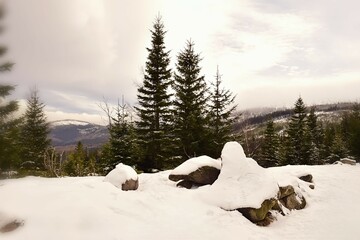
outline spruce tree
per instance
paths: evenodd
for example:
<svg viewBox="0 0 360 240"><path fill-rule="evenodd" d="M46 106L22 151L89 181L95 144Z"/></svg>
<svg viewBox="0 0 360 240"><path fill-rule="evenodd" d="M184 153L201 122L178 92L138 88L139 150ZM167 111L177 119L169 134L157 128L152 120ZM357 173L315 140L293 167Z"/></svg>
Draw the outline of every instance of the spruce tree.
<svg viewBox="0 0 360 240"><path fill-rule="evenodd" d="M300 97L295 104L294 112L290 120L289 125L287 132L286 161L287 164L310 164L310 139L309 132L307 124L307 119L306 108L304 103L301 97Z"/></svg>
<svg viewBox="0 0 360 240"><path fill-rule="evenodd" d="M203 75L200 74L201 69L199 65L201 60L200 55L195 53L194 48L194 44L191 40L187 41L185 49L178 54L177 58L176 71L174 75L174 81L175 99L174 103L175 111L175 132L176 136L180 141L180 145L178 149L179 154L182 156L182 161L192 157L206 154L206 150L209 146L208 131L207 107L208 93L208 89Z"/></svg>
<svg viewBox="0 0 360 240"><path fill-rule="evenodd" d="M43 161L46 150L50 145L51 141L48 137L49 131L50 133L49 127L44 110L45 104L41 102L39 98L37 88L31 91L30 96L27 101L27 107L26 111L24 115L24 122L21 131L22 157L23 164L28 165L33 165L33 167L42 170L44 169Z"/></svg>
<svg viewBox="0 0 360 240"><path fill-rule="evenodd" d="M81 141L79 141L76 146L74 152L71 153L68 158L66 164L65 162L64 170L67 175L74 176L84 176L86 173L87 158L87 154Z"/></svg>
<svg viewBox="0 0 360 240"><path fill-rule="evenodd" d="M279 148L279 138L275 130L274 124L275 123L271 120L267 122L266 130L265 131L263 143L261 149L261 153L260 162L263 167L271 167L275 166L280 165Z"/></svg>
<svg viewBox="0 0 360 240"><path fill-rule="evenodd" d="M164 36L166 32L162 22L161 17L157 17L153 25L151 47L147 48L148 54L145 69L143 84L139 87L137 96L138 100L138 106L134 108L137 110L139 119L136 123L137 132L139 137L138 145L141 150L139 167L141 170L148 171L152 169L162 169L174 158L171 146L173 139L171 131L171 105L169 88L171 84L171 74L169 52L165 50Z"/></svg>
<svg viewBox="0 0 360 240"><path fill-rule="evenodd" d="M323 143L324 139L324 135L323 130L321 125L318 121L318 119L315 113L315 107L312 107L309 114L307 118L307 124L309 132L310 138L310 156L309 163L312 164L319 164L323 163L321 159L325 157L324 154L324 147Z"/></svg>
<svg viewBox="0 0 360 240"><path fill-rule="evenodd" d="M210 102L209 120L210 140L210 147L208 151L208 155L214 158L220 157L221 151L225 143L231 139L232 125L237 118L231 116L236 109L236 105L233 105L235 98L231 92L221 87L222 82L218 67L215 78L215 82L211 84L213 88L211 93Z"/></svg>
<svg viewBox="0 0 360 240"><path fill-rule="evenodd" d="M110 138L111 159L108 166L110 169L114 169L118 163L122 163L128 165L134 166L137 163L134 161L133 150L134 141L132 133L133 131L133 127L131 123L127 119L128 115L127 111L127 107L123 99L121 104L118 102L117 108L115 109L116 115L115 117L112 117L112 121L111 128L109 128Z"/></svg>
<svg viewBox="0 0 360 240"><path fill-rule="evenodd" d="M17 101L12 100L8 100L5 98L9 97L14 90L14 86L9 85L1 83L0 86L0 170L6 170L14 168L18 164L19 160L19 134L18 127L21 121L21 120L14 117L14 113L16 113L18 109L18 105ZM14 64L10 62L6 61L1 63L0 64L0 73L6 72L11 70ZM7 48L4 46L0 46L0 58L7 52ZM2 4L0 4L0 21L4 16L4 8ZM0 27L1 30L4 27L0 26Z"/></svg>

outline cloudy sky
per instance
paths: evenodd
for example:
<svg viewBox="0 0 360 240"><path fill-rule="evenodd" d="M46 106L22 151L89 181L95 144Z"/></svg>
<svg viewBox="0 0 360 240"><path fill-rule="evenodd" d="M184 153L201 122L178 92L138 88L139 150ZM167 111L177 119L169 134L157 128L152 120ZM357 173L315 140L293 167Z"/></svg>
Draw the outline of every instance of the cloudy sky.
<svg viewBox="0 0 360 240"><path fill-rule="evenodd" d="M290 0L225 0L221 1L205 0L136 0L7 0L8 14L6 18L7 31L2 35L2 41L10 48L6 57L16 63L13 72L0 76L0 81L17 85L13 98L24 99L29 95L29 90L35 86L39 89L40 97L46 104L46 110L49 120L68 119L76 119L105 124L105 120L101 118L102 112L98 106L104 97L111 103L116 103L117 99L123 95L129 104L136 104L136 88L142 81L142 70L147 56L146 47L150 46L150 31L154 19L159 12L162 16L167 32L165 39L167 49L171 50L172 64L175 64L177 53L184 48L185 41L191 38L195 43L195 51L200 52L203 59L201 65L207 81L212 81L218 64L223 77L224 85L237 95L238 109L261 107L291 107L300 94L308 105L319 103L360 100L360 10L360 2L356 0L306 0L302 1Z"/></svg>

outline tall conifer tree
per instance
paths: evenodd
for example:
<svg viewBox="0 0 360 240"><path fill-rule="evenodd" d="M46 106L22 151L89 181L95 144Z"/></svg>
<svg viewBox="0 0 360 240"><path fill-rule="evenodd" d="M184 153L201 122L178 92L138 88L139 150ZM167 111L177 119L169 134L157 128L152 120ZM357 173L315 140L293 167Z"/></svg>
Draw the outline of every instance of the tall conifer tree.
<svg viewBox="0 0 360 240"><path fill-rule="evenodd" d="M286 158L286 164L309 164L310 156L310 142L309 129L308 131L306 108L304 103L301 97L296 101L294 111L289 123L289 127L287 131L287 135Z"/></svg>
<svg viewBox="0 0 360 240"><path fill-rule="evenodd" d="M262 166L266 167L270 167L280 165L279 146L279 138L275 130L274 123L272 120L267 122L267 126L265 131L264 140L261 148L261 152L260 161Z"/></svg>
<svg viewBox="0 0 360 240"><path fill-rule="evenodd" d="M203 75L200 74L201 69L199 65L201 60L200 55L195 53L194 48L194 43L191 41L187 41L185 49L178 54L176 67L176 71L174 75L174 79L175 99L174 103L175 109L175 131L176 137L180 140L179 153L182 157L183 160L199 155L206 154L206 150L209 146L207 129L208 125L207 112L208 89Z"/></svg>
<svg viewBox="0 0 360 240"><path fill-rule="evenodd" d="M50 145L51 141L48 137L49 131L50 133L49 127L44 110L45 104L41 102L39 98L37 88L31 91L30 96L27 101L27 107L26 111L24 115L24 122L21 131L22 157L22 162L30 162L34 163L35 167L40 169L44 169L43 161L46 150Z"/></svg>
<svg viewBox="0 0 360 240"><path fill-rule="evenodd" d="M171 134L171 119L172 115L169 88L171 84L171 74L169 52L165 50L164 36L166 32L160 16L158 16L153 24L151 47L147 48L148 54L145 69L143 84L139 87L137 96L139 105L135 108L138 113L139 119L136 123L137 129L139 136L139 146L142 151L139 165L140 169L147 171L153 169L162 169L167 165L166 161L171 161L173 152L171 149L171 145L173 137Z"/></svg>
<svg viewBox="0 0 360 240"><path fill-rule="evenodd" d="M211 139L210 146L208 153L211 157L216 158L220 157L221 151L225 143L231 139L231 135L232 125L237 118L231 116L236 109L236 105L233 105L235 98L231 92L222 88L222 82L218 67L215 77L215 81L212 85L212 90L210 100L209 122L210 138Z"/></svg>
<svg viewBox="0 0 360 240"><path fill-rule="evenodd" d="M20 119L15 118L14 114L18 109L18 105L17 101L11 100L6 99L11 93L15 88L10 85L1 83L0 86L0 170L7 170L16 167L16 165L19 161L19 141L18 143L19 134L18 127L20 123ZM11 70L14 64L7 61L3 62L3 60L0 64L0 73L6 72ZM6 46L0 46L0 57L6 54L7 50ZM4 7L1 3L0 5L0 21L4 16L5 12ZM4 29L1 25L0 29Z"/></svg>

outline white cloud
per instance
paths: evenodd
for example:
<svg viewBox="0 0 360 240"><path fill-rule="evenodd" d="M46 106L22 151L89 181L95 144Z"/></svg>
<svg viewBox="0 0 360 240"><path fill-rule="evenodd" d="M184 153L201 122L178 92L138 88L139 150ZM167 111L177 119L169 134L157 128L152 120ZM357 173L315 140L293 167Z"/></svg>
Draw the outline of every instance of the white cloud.
<svg viewBox="0 0 360 240"><path fill-rule="evenodd" d="M142 81L141 67L145 64L147 52L145 48L150 46L150 31L154 19L158 12L162 14L167 32L165 39L167 49L171 51L172 63L174 67L177 53L183 49L186 40L190 38L195 41L195 50L201 53L203 72L208 80L212 80L218 64L223 75L224 84L237 94L240 108L263 106L292 105L294 99L301 93L313 101L348 100L360 91L358 83L360 56L358 50L360 46L360 35L357 30L360 25L360 16L356 13L359 2L347 0L345 4L334 1L320 1L302 2L279 0L275 1L255 0L228 0L224 1L206 0L147 1L113 0L35 0L29 1L9 0L8 30L7 34L10 50L8 56L17 63L11 75L6 75L7 79L18 85L16 97L24 98L28 89L36 84L52 118L59 117L69 118L78 117L82 119L94 117L100 111L96 105L104 97L115 100L123 94L130 104L136 103L136 84ZM336 88L345 90L334 93ZM321 89L328 89L320 94Z"/></svg>

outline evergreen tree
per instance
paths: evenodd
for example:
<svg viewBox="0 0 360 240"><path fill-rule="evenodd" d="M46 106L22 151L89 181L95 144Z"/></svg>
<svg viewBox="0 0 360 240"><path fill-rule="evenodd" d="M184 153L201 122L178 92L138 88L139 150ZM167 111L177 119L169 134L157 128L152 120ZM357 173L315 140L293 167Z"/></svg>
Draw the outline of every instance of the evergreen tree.
<svg viewBox="0 0 360 240"><path fill-rule="evenodd" d="M110 138L111 160L108 166L110 169L114 169L117 164L121 163L132 166L136 164L133 154L133 150L134 140L132 132L133 132L133 127L131 123L129 123L127 119L128 115L127 110L127 106L122 99L122 104L118 103L116 110L116 116L112 117L112 121L111 128L109 128Z"/></svg>
<svg viewBox="0 0 360 240"><path fill-rule="evenodd" d="M213 89L211 95L209 117L210 143L210 147L208 151L208 155L214 158L220 157L221 151L225 143L229 141L231 138L232 125L237 118L231 116L236 109L236 105L231 106L234 102L235 98L230 91L225 89L221 88L221 76L217 67L217 70L214 83L212 83Z"/></svg>
<svg viewBox="0 0 360 240"><path fill-rule="evenodd" d="M18 144L19 134L18 127L21 121L20 119L15 119L14 114L18 109L18 105L17 101L5 99L14 91L14 87L10 85L4 84L0 84L0 170L7 170L15 167L19 161L19 142ZM2 62L0 65L0 73L10 71L14 64L10 62ZM0 46L0 58L6 53L7 49L5 46ZM2 19L4 15L4 10L3 5L0 5L0 19ZM0 27L2 30L2 25Z"/></svg>
<svg viewBox="0 0 360 240"><path fill-rule="evenodd" d="M38 95L38 91L35 89L31 91L30 96L27 101L27 107L26 111L24 115L24 121L23 125L21 129L21 134L22 156L23 166L31 164L34 167L43 170L44 168L43 161L46 150L50 145L50 140L48 137L49 132L50 132L48 123L43 109L46 106L40 100Z"/></svg>
<svg viewBox="0 0 360 240"><path fill-rule="evenodd" d="M174 79L175 99L174 103L175 109L175 130L176 138L180 140L180 145L178 149L179 153L182 157L182 161L192 157L202 155L207 153L206 150L209 146L208 135L207 103L208 97L207 98L208 90L203 75L200 75L201 68L200 68L199 64L201 60L199 54L194 53L194 43L191 41L187 41L185 49L178 54L176 67L176 71L174 75Z"/></svg>
<svg viewBox="0 0 360 240"><path fill-rule="evenodd" d="M308 129L310 136L310 148L309 163L312 164L319 164L323 163L321 159L325 157L324 154L324 147L323 143L324 139L324 135L323 130L321 125L319 124L318 119L315 113L315 107L312 107L309 114L307 118L307 123Z"/></svg>
<svg viewBox="0 0 360 240"><path fill-rule="evenodd" d="M70 154L65 164L64 169L65 173L71 176L84 176L86 173L87 154L81 141L79 141L76 146L74 152Z"/></svg>
<svg viewBox="0 0 360 240"><path fill-rule="evenodd" d="M280 164L279 149L279 138L275 130L274 123L272 120L268 121L265 132L264 136L264 140L262 145L261 152L260 162L263 167L271 167L276 166Z"/></svg>
<svg viewBox="0 0 360 240"><path fill-rule="evenodd" d="M294 112L290 120L289 125L287 132L286 151L286 164L310 164L310 144L311 146L309 132L306 119L307 115L306 112L306 108L301 97L300 97L295 104Z"/></svg>
<svg viewBox="0 0 360 240"><path fill-rule="evenodd" d="M138 100L139 106L135 107L138 113L139 119L136 124L139 140L138 144L141 150L139 168L145 171L153 169L162 169L167 165L166 161L171 161L173 157L173 153L171 146L173 139L171 131L171 105L169 89L171 82L171 70L169 66L170 61L169 52L165 50L164 37L166 32L160 16L155 21L152 32L152 44L151 48L147 48L148 56L145 67L145 71L143 84L138 89Z"/></svg>
<svg viewBox="0 0 360 240"><path fill-rule="evenodd" d="M356 104L350 113L344 114L341 121L341 126L342 138L346 144L350 154L354 157L360 160L360 105Z"/></svg>

